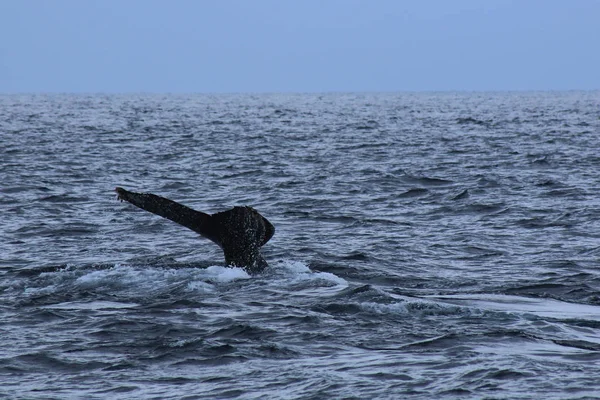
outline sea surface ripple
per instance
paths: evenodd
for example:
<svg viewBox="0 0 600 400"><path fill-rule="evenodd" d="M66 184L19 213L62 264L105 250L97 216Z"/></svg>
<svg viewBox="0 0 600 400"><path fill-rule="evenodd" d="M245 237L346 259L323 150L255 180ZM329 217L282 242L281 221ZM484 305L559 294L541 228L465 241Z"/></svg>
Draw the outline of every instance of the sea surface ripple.
<svg viewBox="0 0 600 400"><path fill-rule="evenodd" d="M600 92L187 95L0 95L0 398L171 399L229 398L466 399L470 398L567 399L600 398ZM180 226L115 200L114 186L159 194L210 214L237 205L253 205L276 226L276 236L262 249L271 266L265 273L252 277L240 269L224 268L222 252L215 245Z"/></svg>

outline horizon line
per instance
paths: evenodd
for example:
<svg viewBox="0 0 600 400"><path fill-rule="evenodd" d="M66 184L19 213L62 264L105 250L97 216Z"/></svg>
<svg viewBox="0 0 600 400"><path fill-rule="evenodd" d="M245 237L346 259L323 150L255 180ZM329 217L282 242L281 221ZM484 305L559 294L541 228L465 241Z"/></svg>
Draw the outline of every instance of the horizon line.
<svg viewBox="0 0 600 400"><path fill-rule="evenodd" d="M339 90L313 91L225 91L221 92L207 91L103 91L0 91L0 95L263 95L286 94L292 95L301 94L321 95L334 94L404 94L427 93L525 93L570 92L591 92L600 91L600 87L595 89L452 89L430 90Z"/></svg>

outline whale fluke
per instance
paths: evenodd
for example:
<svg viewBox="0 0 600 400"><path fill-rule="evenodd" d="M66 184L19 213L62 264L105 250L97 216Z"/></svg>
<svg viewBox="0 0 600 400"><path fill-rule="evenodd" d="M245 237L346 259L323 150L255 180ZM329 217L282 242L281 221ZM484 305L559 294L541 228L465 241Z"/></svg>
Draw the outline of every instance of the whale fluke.
<svg viewBox="0 0 600 400"><path fill-rule="evenodd" d="M268 266L260 252L260 248L270 240L275 230L274 226L265 218L251 207L235 207L229 210L210 215L195 210L169 199L149 193L136 193L117 187L115 191L119 200L128 202L140 208L170 220L186 227L196 232L220 246L224 253L226 264L232 266L241 267L249 273L258 273Z"/></svg>

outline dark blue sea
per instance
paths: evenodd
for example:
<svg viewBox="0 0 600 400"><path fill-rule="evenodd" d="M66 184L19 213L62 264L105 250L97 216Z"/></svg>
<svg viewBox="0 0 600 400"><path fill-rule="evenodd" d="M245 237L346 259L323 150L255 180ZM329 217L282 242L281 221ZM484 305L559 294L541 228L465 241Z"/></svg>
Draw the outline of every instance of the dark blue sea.
<svg viewBox="0 0 600 400"><path fill-rule="evenodd" d="M600 399L600 92L568 92L200 95L45 95L0 95L0 399ZM249 276L242 268L225 268L222 251L212 242L179 225L116 200L114 186L161 195L210 214L239 205L253 206L276 226L275 236L262 249L270 268L261 274Z"/></svg>

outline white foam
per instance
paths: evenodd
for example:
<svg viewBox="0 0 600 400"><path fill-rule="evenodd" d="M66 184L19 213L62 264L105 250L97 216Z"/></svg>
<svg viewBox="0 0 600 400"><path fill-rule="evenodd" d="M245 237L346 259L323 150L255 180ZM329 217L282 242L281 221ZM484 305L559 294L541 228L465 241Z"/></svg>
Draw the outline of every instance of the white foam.
<svg viewBox="0 0 600 400"><path fill-rule="evenodd" d="M283 260L273 264L269 270L274 274L266 279L270 281L269 286L275 288L271 290L284 292L291 296L312 297L316 296L331 295L336 293L344 289L349 285L346 280L328 272L313 272L304 262L289 260Z"/></svg>
<svg viewBox="0 0 600 400"><path fill-rule="evenodd" d="M310 273L312 272L309 268L305 263L299 261L289 260L283 260L275 265L276 267L288 272L295 273Z"/></svg>
<svg viewBox="0 0 600 400"><path fill-rule="evenodd" d="M24 288L23 293L27 296L32 296L47 295L53 293L57 290L57 286L55 285L48 285L50 286L40 287L42 288L34 287L28 287Z"/></svg>
<svg viewBox="0 0 600 400"><path fill-rule="evenodd" d="M136 266L116 264L112 267L101 269L93 269L76 266L42 274L36 278L21 281L14 289L14 293L24 295L28 297L58 293L77 292L81 291L107 294L117 296L124 296L125 303L136 303L138 299L142 299L181 290L194 294L209 294L221 290L226 290L225 286L232 282L252 279L250 275L242 269L215 265L204 268L174 268L151 266ZM266 285L276 291L280 290L295 296L313 297L333 294L348 287L348 282L332 273L312 271L307 264L299 261L286 260L272 264L271 268L256 277L259 281L264 279ZM56 307L109 307L110 304L82 304L62 303Z"/></svg>
<svg viewBox="0 0 600 400"><path fill-rule="evenodd" d="M114 267L98 270L71 268L40 274L40 277L21 283L19 291L27 296L49 295L53 293L83 290L116 294L120 293L132 298L141 298L175 290L184 290L197 293L208 293L216 291L216 285L243 279L250 279L249 275L241 268L228 268L220 266L211 266L207 268L164 268L153 266L132 266L116 264ZM80 306L71 304L65 303L65 307ZM93 306L82 303L81 307Z"/></svg>
<svg viewBox="0 0 600 400"><path fill-rule="evenodd" d="M328 283L332 283L337 286L343 286L344 288L348 286L348 282L344 279L339 277L334 274L326 272L314 272L303 262L291 260L283 260L274 266L274 269L282 272L286 275L293 277L295 281L312 280L320 280Z"/></svg>
<svg viewBox="0 0 600 400"><path fill-rule="evenodd" d="M240 279L250 279L250 276L247 272L240 268L234 267L211 266L206 268L207 276L210 280L217 282L229 282Z"/></svg>
<svg viewBox="0 0 600 400"><path fill-rule="evenodd" d="M95 286L106 284L117 284L122 286L153 284L159 282L164 282L171 283L184 280L195 279L202 279L217 282L229 282L238 279L249 279L250 277L242 268L229 268L218 266L211 266L207 268L184 268L176 269L149 267L140 267L122 266L118 265L109 269L90 272L77 278L75 283L82 286L90 285Z"/></svg>

